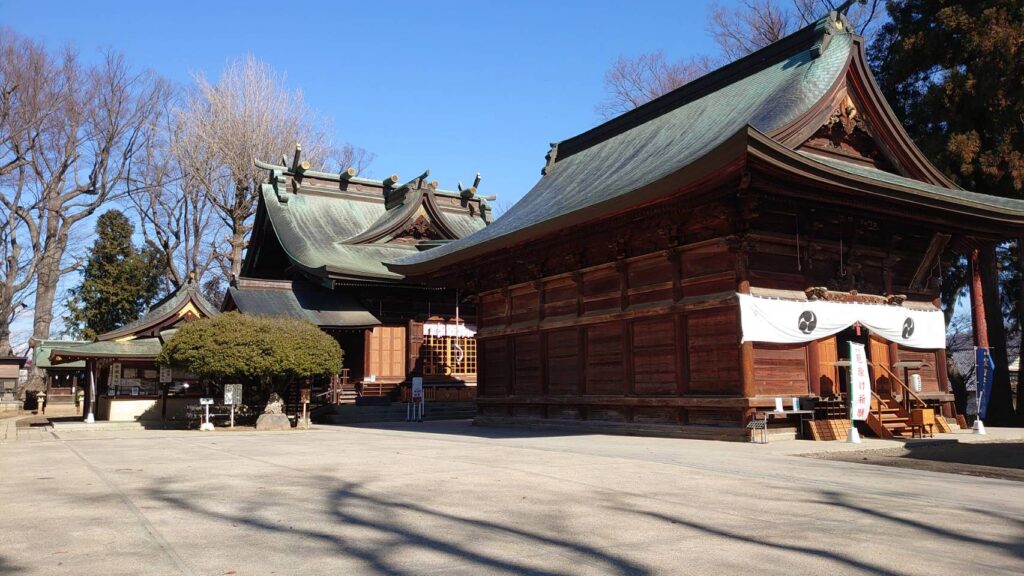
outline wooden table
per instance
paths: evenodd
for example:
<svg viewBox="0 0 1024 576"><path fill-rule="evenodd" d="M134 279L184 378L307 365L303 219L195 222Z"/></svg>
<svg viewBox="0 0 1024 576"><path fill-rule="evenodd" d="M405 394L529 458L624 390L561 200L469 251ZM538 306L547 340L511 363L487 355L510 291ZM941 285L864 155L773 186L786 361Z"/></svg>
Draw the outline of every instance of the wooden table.
<svg viewBox="0 0 1024 576"><path fill-rule="evenodd" d="M791 415L800 415L800 420L798 427L798 437L804 438L803 425L806 420L813 420L814 416L814 410L801 410L777 411L773 410L771 411L755 411L753 420L748 425L748 429L761 431L763 443L768 444L768 420L771 418L787 418ZM750 441L754 442L753 434Z"/></svg>

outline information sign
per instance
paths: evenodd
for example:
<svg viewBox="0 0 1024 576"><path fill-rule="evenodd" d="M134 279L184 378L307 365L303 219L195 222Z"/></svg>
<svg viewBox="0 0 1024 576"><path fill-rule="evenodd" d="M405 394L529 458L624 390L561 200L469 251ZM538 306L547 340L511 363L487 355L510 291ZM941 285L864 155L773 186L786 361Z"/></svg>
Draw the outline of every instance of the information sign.
<svg viewBox="0 0 1024 576"><path fill-rule="evenodd" d="M226 384L224 390L224 404L232 406L242 404L242 384L238 383L231 384Z"/></svg>
<svg viewBox="0 0 1024 576"><path fill-rule="evenodd" d="M201 398L200 401L200 405L210 405L214 404L214 399L212 398Z"/></svg>

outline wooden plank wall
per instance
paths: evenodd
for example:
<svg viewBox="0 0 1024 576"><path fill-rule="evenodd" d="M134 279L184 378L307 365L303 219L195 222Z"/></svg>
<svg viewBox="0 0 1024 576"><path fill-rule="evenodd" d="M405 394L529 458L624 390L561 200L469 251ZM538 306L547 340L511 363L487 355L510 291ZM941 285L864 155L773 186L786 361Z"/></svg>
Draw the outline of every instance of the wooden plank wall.
<svg viewBox="0 0 1024 576"><path fill-rule="evenodd" d="M921 375L922 379L922 392L946 392L946 390L940 390L939 380L937 366L937 356L935 351L914 349L898 346L899 361L920 361L928 364L919 370L909 372L910 374L917 373ZM908 377L906 377L902 370L898 370L896 375L909 386L910 384ZM942 358L943 363L946 360Z"/></svg>
<svg viewBox="0 0 1024 576"><path fill-rule="evenodd" d="M715 240L677 249L641 255L483 293L479 298L480 397L482 414L647 423L685 422L688 417L678 404L662 406L642 400L691 396L736 396L740 391L738 307L731 297L736 285L733 254L724 240ZM695 411L697 422L739 426L743 412L735 407ZM504 397L516 400L505 407L493 401Z"/></svg>
<svg viewBox="0 0 1024 576"><path fill-rule="evenodd" d="M755 387L757 394L769 396L800 396L809 394L808 378L809 364L807 344L786 345L757 343L754 347L754 365Z"/></svg>

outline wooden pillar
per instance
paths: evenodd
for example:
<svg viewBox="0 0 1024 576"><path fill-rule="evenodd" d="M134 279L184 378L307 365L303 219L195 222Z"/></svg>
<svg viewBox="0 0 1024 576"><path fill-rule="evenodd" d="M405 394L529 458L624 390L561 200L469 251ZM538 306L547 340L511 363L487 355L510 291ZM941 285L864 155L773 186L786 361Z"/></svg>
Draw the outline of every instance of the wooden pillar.
<svg viewBox="0 0 1024 576"><path fill-rule="evenodd" d="M980 256L980 250L976 248L972 250L970 257L970 272L971 276L970 283L971 309L974 345L978 347L989 348L988 333L983 292Z"/></svg>
<svg viewBox="0 0 1024 576"><path fill-rule="evenodd" d="M749 398L756 396L756 390L754 376L754 353L753 342L745 341L740 344L741 388L741 396ZM748 271L746 249L745 244L741 242L734 245L735 268L737 279L737 292L741 294L750 294L751 290ZM742 338L742 324L739 309L737 304L737 315L738 331Z"/></svg>

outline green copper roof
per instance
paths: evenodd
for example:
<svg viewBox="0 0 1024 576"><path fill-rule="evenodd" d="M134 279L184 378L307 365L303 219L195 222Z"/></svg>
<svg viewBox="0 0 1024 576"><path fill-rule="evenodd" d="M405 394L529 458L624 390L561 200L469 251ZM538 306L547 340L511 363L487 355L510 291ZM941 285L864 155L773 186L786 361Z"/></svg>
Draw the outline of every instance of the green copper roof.
<svg viewBox="0 0 1024 576"><path fill-rule="evenodd" d="M850 33L833 29L831 42L816 56L827 21L823 20L798 32L780 42L588 132L553 147L554 163L549 163L541 180L515 205L489 226L463 239L392 262L396 270L439 259L457 261L455 254L471 246L492 243L499 248L502 237L628 194L656 182L700 159L749 126L766 133L784 127L804 114L827 94L845 72L855 45Z"/></svg>
<svg viewBox="0 0 1024 576"><path fill-rule="evenodd" d="M293 176L280 174L274 169L271 182L261 186L261 203L257 216L257 229L262 218L268 219L272 232L291 263L313 276L344 280L397 281L404 277L387 269L382 262L397 259L418 252L414 243L390 242L396 233L422 213L426 212L432 225L455 237L470 234L487 226L487 212L478 200L466 201L454 194L442 194L420 182L415 186L386 193L380 182L378 190L332 188L324 182L305 177L296 194ZM244 273L256 266L251 260L254 246L250 246ZM254 243L263 241L254 232Z"/></svg>
<svg viewBox="0 0 1024 576"><path fill-rule="evenodd" d="M210 303L201 293L193 280L188 280L174 292L168 295L154 305L144 314L140 318L122 327L97 336L97 339L101 341L117 339L144 331L164 321L171 315L176 313L191 301L206 317L213 316L218 313L217 308Z"/></svg>
<svg viewBox="0 0 1024 576"><path fill-rule="evenodd" d="M239 311L245 314L272 316L286 316L309 321L323 328L337 327L362 328L381 325L380 321L353 298L344 292L328 290L302 282L247 282L241 278L238 286L229 287L229 297Z"/></svg>
<svg viewBox="0 0 1024 576"><path fill-rule="evenodd" d="M42 369L51 368L50 354L53 349L58 348L67 350L77 348L91 343L87 341L42 340L36 343L34 352L33 361L34 366ZM82 361L61 364L60 368L84 368L86 362Z"/></svg>
<svg viewBox="0 0 1024 576"><path fill-rule="evenodd" d="M50 353L50 363L55 366L64 366L73 365L75 362L63 363L57 358L66 358L70 360L79 360L83 358L113 358L136 359L148 359L155 358L160 352L163 344L159 338L140 338L126 341L99 341L71 347L54 347Z"/></svg>
<svg viewBox="0 0 1024 576"><path fill-rule="evenodd" d="M964 206L970 206L992 211L1004 210L1024 215L1024 200L996 196L957 189L952 189L930 184L896 174L880 170L874 168L802 151L798 153L807 158L852 175L911 189L923 196L943 200L953 201Z"/></svg>

